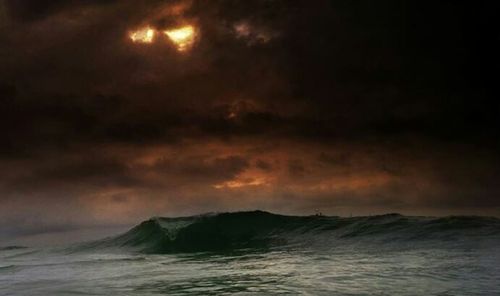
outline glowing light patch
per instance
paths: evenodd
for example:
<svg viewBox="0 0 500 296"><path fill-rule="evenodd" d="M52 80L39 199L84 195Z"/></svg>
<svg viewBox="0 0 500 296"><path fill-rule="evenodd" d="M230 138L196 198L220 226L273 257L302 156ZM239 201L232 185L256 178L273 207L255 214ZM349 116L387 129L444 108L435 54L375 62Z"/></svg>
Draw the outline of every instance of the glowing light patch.
<svg viewBox="0 0 500 296"><path fill-rule="evenodd" d="M248 45L263 44L267 43L273 39L276 35L276 34L264 28L255 27L248 23L244 22L239 22L241 23L237 23L233 26L234 32L237 38L240 39L246 40Z"/></svg>
<svg viewBox="0 0 500 296"><path fill-rule="evenodd" d="M178 51L185 51L189 49L194 44L196 32L193 26L185 26L183 27L164 31L164 32L172 42L174 42L176 46Z"/></svg>
<svg viewBox="0 0 500 296"><path fill-rule="evenodd" d="M232 189L251 186L257 186L268 185L268 184L265 179L261 178L256 178L254 179L236 180L224 182L224 183L214 185L213 187L217 189L222 189L227 188Z"/></svg>
<svg viewBox="0 0 500 296"><path fill-rule="evenodd" d="M136 43L152 43L154 39L155 35L155 31L153 29L149 28L144 28L139 30L130 32L129 36L132 41Z"/></svg>
<svg viewBox="0 0 500 296"><path fill-rule="evenodd" d="M251 32L251 30L250 26L246 23L239 23L234 26L235 32L236 30L237 37L246 37L250 36Z"/></svg>

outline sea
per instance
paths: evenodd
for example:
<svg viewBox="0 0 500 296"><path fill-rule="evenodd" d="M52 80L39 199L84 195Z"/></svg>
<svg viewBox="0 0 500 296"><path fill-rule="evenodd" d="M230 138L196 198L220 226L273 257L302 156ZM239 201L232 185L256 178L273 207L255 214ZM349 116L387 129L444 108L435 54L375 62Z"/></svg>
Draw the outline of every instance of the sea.
<svg viewBox="0 0 500 296"><path fill-rule="evenodd" d="M89 242L52 247L4 246L0 249L0 296L21 295L32 296L45 295L298 295L500 295L500 218L463 216L443 217L412 217L395 214L364 217L286 216L259 211L224 213L175 218L152 218L123 233Z"/></svg>

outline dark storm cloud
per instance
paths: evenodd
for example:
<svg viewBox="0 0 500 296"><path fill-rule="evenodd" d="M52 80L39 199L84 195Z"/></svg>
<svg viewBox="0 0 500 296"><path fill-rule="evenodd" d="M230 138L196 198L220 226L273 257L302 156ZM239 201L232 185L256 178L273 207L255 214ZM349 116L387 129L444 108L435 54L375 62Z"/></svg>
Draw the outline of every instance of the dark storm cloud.
<svg viewBox="0 0 500 296"><path fill-rule="evenodd" d="M414 3L398 1L284 1L272 0L244 1L47 1L5 0L0 7L0 116L0 201L5 201L0 222L5 225L26 214L45 219L58 209L66 209L67 218L83 225L94 219L113 224L155 213L181 213L257 207L304 212L318 207L358 209L359 213L391 210L441 213L498 211L499 112L498 95L495 78L499 70L497 21L492 4L443 1ZM129 32L148 25L160 31L189 22L200 31L192 50L182 54L160 33L151 45L133 44L128 37ZM20 212L25 204L33 207ZM53 220L54 225L66 220Z"/></svg>
<svg viewBox="0 0 500 296"><path fill-rule="evenodd" d="M255 164L255 166L262 170L267 171L272 171L273 168L271 164L263 160L259 159L258 159Z"/></svg>
<svg viewBox="0 0 500 296"><path fill-rule="evenodd" d="M24 21L35 21L49 16L59 11L72 6L80 6L86 4L90 4L94 5L99 4L106 4L111 3L116 1L112 0L96 0L92 1L74 0L27 0L5 0L7 8L12 16Z"/></svg>
<svg viewBox="0 0 500 296"><path fill-rule="evenodd" d="M153 169L157 172L173 176L185 176L187 182L196 183L205 182L209 181L208 184L234 178L239 173L240 173L249 166L248 160L239 156L233 156L222 158L209 159L206 154L194 157L192 156L186 159L171 159L161 158L154 164Z"/></svg>

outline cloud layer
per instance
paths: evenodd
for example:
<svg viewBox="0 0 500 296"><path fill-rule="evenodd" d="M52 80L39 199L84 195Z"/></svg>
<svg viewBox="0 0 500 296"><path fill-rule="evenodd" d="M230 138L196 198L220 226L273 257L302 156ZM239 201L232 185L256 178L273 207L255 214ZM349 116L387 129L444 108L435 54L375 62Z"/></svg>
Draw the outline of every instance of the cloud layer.
<svg viewBox="0 0 500 296"><path fill-rule="evenodd" d="M344 1L182 1L48 1L4 0L0 5L0 168L0 234L44 231L64 225L82 226L132 223L152 215L176 215L257 208L279 212L309 214L319 210L331 214L365 214L395 211L410 214L499 214L499 108L493 72L499 71L497 19L486 4L432 3L404 4L394 1L348 3ZM188 50L180 53L166 35L147 45L131 42L129 32L147 26L162 31L189 24L197 30L197 38Z"/></svg>

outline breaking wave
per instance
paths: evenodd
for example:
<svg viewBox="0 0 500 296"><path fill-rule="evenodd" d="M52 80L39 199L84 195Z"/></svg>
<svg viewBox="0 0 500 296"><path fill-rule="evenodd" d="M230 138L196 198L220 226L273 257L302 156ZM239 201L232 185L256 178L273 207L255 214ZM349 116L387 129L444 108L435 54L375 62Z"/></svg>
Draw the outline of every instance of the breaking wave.
<svg viewBox="0 0 500 296"><path fill-rule="evenodd" d="M258 249L293 246L312 246L333 247L340 244L367 243L377 243L407 245L426 244L476 242L488 239L500 240L500 220L492 217L456 216L440 218L422 217L410 217L397 214L350 218L319 216L284 216L261 211L248 212L227 213L179 218L154 218L143 222L122 235L86 244L79 247L84 249L107 248L123 248L145 253L157 254L224 251L243 249Z"/></svg>

